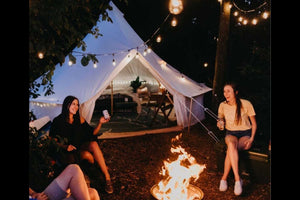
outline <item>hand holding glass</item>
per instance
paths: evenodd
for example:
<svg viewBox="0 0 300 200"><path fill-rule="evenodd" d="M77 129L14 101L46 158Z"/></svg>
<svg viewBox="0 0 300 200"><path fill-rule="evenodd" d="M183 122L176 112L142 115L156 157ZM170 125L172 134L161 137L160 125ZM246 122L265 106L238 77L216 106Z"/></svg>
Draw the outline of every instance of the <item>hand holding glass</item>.
<svg viewBox="0 0 300 200"><path fill-rule="evenodd" d="M224 126L225 124L224 119L220 118L217 120L217 126L220 130L224 130Z"/></svg>

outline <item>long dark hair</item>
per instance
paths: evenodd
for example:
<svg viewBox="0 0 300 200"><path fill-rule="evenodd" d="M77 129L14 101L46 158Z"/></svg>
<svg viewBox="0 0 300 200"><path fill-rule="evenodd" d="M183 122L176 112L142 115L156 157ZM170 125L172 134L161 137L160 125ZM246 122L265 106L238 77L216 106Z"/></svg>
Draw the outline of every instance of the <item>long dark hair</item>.
<svg viewBox="0 0 300 200"><path fill-rule="evenodd" d="M236 124L240 124L241 122L241 114L242 104L240 98L238 90L239 91L238 85L234 82L229 82L225 84L224 87L227 85L231 86L233 89L234 95L235 95L237 110L236 108L235 121Z"/></svg>
<svg viewBox="0 0 300 200"><path fill-rule="evenodd" d="M80 105L79 102L78 98L74 96L70 95L68 96L64 99L62 107L62 111L61 113L64 119L68 122L69 122L69 108L72 103L75 99L77 100L79 105ZM79 111L79 107L77 113L73 116L74 118L74 122L76 123L80 121Z"/></svg>

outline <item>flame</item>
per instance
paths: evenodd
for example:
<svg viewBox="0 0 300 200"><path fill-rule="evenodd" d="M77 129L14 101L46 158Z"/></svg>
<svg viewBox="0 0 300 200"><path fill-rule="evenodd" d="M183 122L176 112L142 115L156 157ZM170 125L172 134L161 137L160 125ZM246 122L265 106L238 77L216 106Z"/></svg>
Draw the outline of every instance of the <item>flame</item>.
<svg viewBox="0 0 300 200"><path fill-rule="evenodd" d="M169 159L163 161L164 165L160 173L164 177L158 184L158 191L157 195L158 199L163 200L183 200L181 199L191 200L196 197L188 194L188 187L191 181L196 182L198 179L200 174L206 167L205 165L201 165L197 163L196 159L185 151L186 150L179 145L174 147L171 147L170 151L174 154L178 154L178 158L174 161L170 161ZM181 138L181 134L170 140L173 142L177 141Z"/></svg>

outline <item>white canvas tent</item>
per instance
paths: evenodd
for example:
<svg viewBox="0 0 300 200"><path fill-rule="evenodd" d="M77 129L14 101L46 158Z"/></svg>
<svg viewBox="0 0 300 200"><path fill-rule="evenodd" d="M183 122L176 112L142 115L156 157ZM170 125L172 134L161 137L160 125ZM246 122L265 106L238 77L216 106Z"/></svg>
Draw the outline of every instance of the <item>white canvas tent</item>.
<svg viewBox="0 0 300 200"><path fill-rule="evenodd" d="M81 105L80 110L82 116L90 123L96 102L100 95L107 92L107 87L113 82L114 91L130 91L130 82L139 76L141 80L146 80L149 85L155 87L158 83L162 84L173 96L174 106L178 126L186 127L194 124L205 117L203 108L196 103L190 104L192 98L203 105L203 97L206 92L211 91L211 88L192 80L171 66L153 51L144 56L143 53L146 48L145 43L136 33L127 22L118 8L111 2L109 3L114 8L108 13L113 22L101 21L97 23L101 33L103 36L96 38L90 34L83 39L87 45L86 53L98 54L97 59L100 61L95 69L91 61L85 68L80 62L81 57L77 58L77 63L70 66L68 64L69 59L67 55L64 65L57 65L52 78L54 87L54 94L48 96L44 96L42 87L39 91L40 96L34 99L30 99L29 108L35 114L37 118L49 116L51 120L60 113L64 98L68 95L73 95L77 97ZM116 62L116 66L111 65L113 58ZM83 52L79 49L75 48L73 52ZM135 58L137 51L139 54L139 58ZM189 112L190 107L193 114L192 116Z"/></svg>

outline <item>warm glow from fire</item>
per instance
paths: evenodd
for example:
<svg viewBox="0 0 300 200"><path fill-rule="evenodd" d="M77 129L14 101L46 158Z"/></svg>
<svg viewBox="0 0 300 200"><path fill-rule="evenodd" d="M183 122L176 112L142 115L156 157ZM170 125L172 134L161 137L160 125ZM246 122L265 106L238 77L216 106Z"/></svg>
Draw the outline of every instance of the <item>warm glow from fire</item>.
<svg viewBox="0 0 300 200"><path fill-rule="evenodd" d="M158 199L163 200L191 200L198 198L192 194L188 194L188 187L191 181L195 182L199 177L200 173L206 168L205 165L201 165L197 163L195 158L186 152L184 148L178 145L171 147L170 151L174 154L178 154L178 158L174 161L168 160L170 159L164 160L164 165L160 173L164 178L158 184L158 193L156 193ZM179 140L181 136L181 134L173 138L172 142Z"/></svg>

